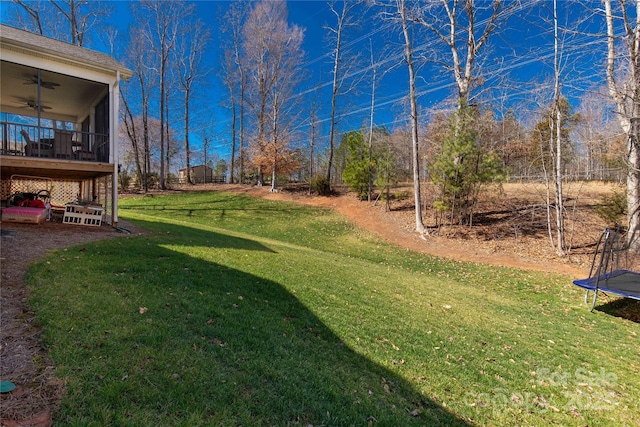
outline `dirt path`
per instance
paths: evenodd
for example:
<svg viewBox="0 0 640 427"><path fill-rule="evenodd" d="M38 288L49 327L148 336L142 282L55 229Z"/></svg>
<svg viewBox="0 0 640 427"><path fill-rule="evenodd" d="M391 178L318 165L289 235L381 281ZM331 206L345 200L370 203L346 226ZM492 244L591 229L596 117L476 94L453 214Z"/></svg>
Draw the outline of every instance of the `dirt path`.
<svg viewBox="0 0 640 427"><path fill-rule="evenodd" d="M397 246L441 257L463 261L475 262L523 269L563 274L578 278L588 273L588 268L583 265L577 265L568 260L551 261L547 259L537 259L530 257L522 257L486 248L473 241L463 241L430 235L421 235L413 230L405 221L399 221L398 215L392 212L386 212L380 204L375 204L360 201L352 194L344 194L330 197L298 195L294 193L285 192L271 193L267 187L224 186L228 190L243 192L268 199L292 201L308 205L333 209L348 217L360 227L377 234L389 242ZM579 262L584 264L585 260L580 258Z"/></svg>

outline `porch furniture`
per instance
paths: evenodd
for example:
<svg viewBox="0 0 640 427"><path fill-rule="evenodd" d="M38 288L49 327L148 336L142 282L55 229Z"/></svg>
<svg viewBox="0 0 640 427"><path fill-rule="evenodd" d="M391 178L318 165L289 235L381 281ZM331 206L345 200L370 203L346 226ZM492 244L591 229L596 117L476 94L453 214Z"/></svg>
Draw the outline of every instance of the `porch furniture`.
<svg viewBox="0 0 640 427"><path fill-rule="evenodd" d="M74 157L73 146L73 141L72 139L73 133L69 131L65 131L55 130L54 133L54 140L53 147L54 157L57 158L71 159Z"/></svg>
<svg viewBox="0 0 640 427"><path fill-rule="evenodd" d="M21 129L20 133L26 142L24 148L26 156L33 157L53 157L53 150L51 144L47 142L49 140L42 140L38 142L31 140L28 133L25 129Z"/></svg>
<svg viewBox="0 0 640 427"><path fill-rule="evenodd" d="M30 139L28 132L24 129L23 128L20 132L20 133L24 139L27 144L30 144L34 142Z"/></svg>
<svg viewBox="0 0 640 427"><path fill-rule="evenodd" d="M76 148L75 156L77 160L92 161L96 159L95 153L91 149L87 140L80 142Z"/></svg>

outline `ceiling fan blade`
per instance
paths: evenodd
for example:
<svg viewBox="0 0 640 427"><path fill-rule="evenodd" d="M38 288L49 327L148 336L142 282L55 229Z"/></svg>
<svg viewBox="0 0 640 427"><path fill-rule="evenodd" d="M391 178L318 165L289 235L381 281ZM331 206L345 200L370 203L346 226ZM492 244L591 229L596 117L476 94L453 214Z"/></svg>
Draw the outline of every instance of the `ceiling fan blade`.
<svg viewBox="0 0 640 427"><path fill-rule="evenodd" d="M27 104L26 106L31 108L35 110L38 110L38 106L41 110L51 109L52 107L45 105L41 104L39 105L34 101L33 101L30 100L25 103Z"/></svg>
<svg viewBox="0 0 640 427"><path fill-rule="evenodd" d="M42 80L40 80L40 86L52 90L59 86L61 85L59 84L54 82ZM27 81L23 82L23 84L27 84L30 85L34 84L38 84L38 80L37 76L30 76Z"/></svg>

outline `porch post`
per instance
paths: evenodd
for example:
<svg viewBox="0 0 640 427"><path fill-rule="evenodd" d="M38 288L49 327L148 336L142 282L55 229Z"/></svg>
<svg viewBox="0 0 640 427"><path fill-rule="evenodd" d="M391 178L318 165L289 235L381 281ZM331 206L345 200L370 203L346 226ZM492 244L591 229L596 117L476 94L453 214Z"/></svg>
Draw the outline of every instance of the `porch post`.
<svg viewBox="0 0 640 427"><path fill-rule="evenodd" d="M118 221L118 165L119 161L118 146L119 112L119 90L120 72L116 70L116 78L114 84L110 88L110 117L111 115L110 126L111 161L114 167L112 187L112 226L116 228Z"/></svg>

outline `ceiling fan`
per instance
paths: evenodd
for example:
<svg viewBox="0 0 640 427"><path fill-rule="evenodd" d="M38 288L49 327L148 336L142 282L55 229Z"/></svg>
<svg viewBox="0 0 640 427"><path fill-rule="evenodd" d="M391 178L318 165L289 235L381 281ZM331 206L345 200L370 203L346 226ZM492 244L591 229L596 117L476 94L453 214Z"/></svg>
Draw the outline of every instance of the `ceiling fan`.
<svg viewBox="0 0 640 427"><path fill-rule="evenodd" d="M40 86L44 88L53 90L54 89L59 86L61 85L59 84L54 82L46 81L41 79L40 82ZM26 81L22 84L38 84L38 77L36 76L29 76L27 81Z"/></svg>
<svg viewBox="0 0 640 427"><path fill-rule="evenodd" d="M27 102L27 106L35 110L38 110L39 107L42 111L43 110L51 109L52 107L45 105L42 104L38 105L37 102L36 102L32 100L28 100Z"/></svg>
<svg viewBox="0 0 640 427"><path fill-rule="evenodd" d="M49 106L42 104L38 104L36 100L27 98L17 98L18 102L20 102L20 104L25 104L21 107L24 108L31 108L37 111L39 106L41 110L47 110L53 108Z"/></svg>

